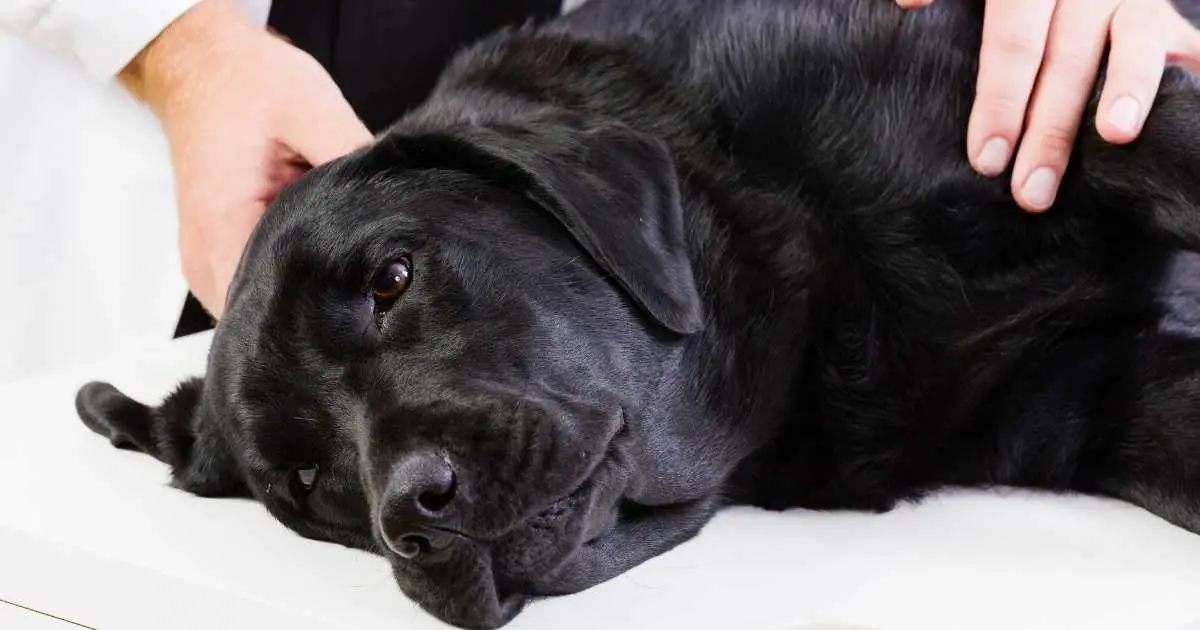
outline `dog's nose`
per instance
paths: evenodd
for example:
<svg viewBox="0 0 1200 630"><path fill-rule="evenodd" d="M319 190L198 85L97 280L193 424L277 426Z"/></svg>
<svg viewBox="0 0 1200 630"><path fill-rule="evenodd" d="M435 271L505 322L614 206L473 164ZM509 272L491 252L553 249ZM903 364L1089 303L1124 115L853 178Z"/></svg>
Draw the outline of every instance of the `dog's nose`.
<svg viewBox="0 0 1200 630"><path fill-rule="evenodd" d="M445 548L461 537L448 523L452 517L457 490L454 470L445 458L432 451L416 451L404 455L395 465L382 497L380 516L381 533L388 547L401 557L412 559L420 555Z"/></svg>

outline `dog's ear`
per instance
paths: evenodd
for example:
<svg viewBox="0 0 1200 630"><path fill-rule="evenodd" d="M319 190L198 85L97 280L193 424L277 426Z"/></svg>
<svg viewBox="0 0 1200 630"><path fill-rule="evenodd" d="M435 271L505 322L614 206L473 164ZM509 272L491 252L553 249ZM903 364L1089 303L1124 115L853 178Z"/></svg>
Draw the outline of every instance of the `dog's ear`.
<svg viewBox="0 0 1200 630"><path fill-rule="evenodd" d="M468 127L416 135L393 134L383 145L399 153L404 166L465 170L512 188L532 199L562 224L579 245L654 320L676 333L691 334L703 329L703 311L688 253L678 178L672 158L659 140L615 123L591 126L567 120L541 120L516 126Z"/></svg>
<svg viewBox="0 0 1200 630"><path fill-rule="evenodd" d="M150 407L134 400L109 384L94 382L81 387L76 397L76 409L84 424L119 448L132 448L149 454L171 466L173 486L201 496L243 496L247 491L228 446L214 424L203 420L201 403L203 384L202 379L191 379L183 383L157 407Z"/></svg>

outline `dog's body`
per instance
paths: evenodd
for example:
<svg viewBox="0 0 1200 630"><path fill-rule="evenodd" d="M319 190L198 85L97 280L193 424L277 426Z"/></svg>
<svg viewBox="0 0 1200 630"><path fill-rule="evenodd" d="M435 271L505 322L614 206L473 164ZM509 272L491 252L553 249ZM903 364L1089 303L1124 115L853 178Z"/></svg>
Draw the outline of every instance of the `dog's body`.
<svg viewBox="0 0 1200 630"><path fill-rule="evenodd" d="M1191 77L1171 69L1140 141L1126 148L1104 145L1088 120L1055 207L1043 216L1024 213L1011 201L1006 178L987 179L970 171L963 147L976 70L983 2L946 2L907 14L884 0L595 0L543 29L501 33L459 56L425 106L405 116L377 145L308 175L273 206L249 247L216 337L206 382L190 384L154 411L102 385L83 390L79 407L90 427L170 462L178 485L200 494L252 494L297 532L387 553L404 590L437 615L465 626L496 626L513 617L525 596L575 591L610 577L691 537L721 504L881 510L944 485L1017 485L1120 496L1195 532L1200 528L1200 261L1200 96ZM279 486L304 484L281 499ZM312 491L317 468L327 486Z"/></svg>

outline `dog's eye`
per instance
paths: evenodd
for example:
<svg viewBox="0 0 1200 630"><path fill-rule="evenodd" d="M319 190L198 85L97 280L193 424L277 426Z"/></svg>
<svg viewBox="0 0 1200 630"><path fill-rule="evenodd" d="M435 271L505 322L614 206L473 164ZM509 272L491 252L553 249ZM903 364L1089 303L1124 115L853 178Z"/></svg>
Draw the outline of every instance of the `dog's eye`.
<svg viewBox="0 0 1200 630"><path fill-rule="evenodd" d="M392 262L379 272L372 281L372 293L376 301L380 303L389 304L399 298L408 286L411 274L411 264L408 258L402 258Z"/></svg>
<svg viewBox="0 0 1200 630"><path fill-rule="evenodd" d="M292 496L298 498L304 497L312 491L316 484L319 474L319 468L314 464L299 466L293 471L291 479L292 490Z"/></svg>

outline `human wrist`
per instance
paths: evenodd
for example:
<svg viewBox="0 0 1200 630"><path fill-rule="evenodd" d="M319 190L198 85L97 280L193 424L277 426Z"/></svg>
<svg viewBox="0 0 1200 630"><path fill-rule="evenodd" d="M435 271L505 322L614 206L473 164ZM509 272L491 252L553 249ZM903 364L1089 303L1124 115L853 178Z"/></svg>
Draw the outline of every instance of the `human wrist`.
<svg viewBox="0 0 1200 630"><path fill-rule="evenodd" d="M242 6L235 0L202 0L166 27L159 35L140 51L118 76L120 83L134 96L148 105L161 118L185 88L196 79L195 74L198 68L211 64L223 57L235 56L251 42L265 33L252 22Z"/></svg>

